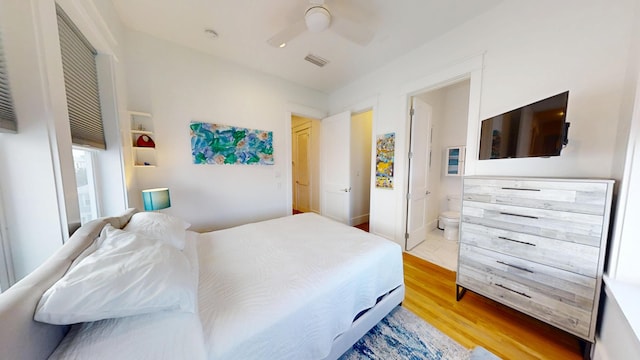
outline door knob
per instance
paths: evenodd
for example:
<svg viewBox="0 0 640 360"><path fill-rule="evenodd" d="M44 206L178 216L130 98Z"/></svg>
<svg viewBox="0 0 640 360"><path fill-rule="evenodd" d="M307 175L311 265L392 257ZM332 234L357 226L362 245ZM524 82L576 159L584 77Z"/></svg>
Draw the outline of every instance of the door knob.
<svg viewBox="0 0 640 360"><path fill-rule="evenodd" d="M431 192L427 190L425 194L426 195L432 194L431 193Z"/></svg>
<svg viewBox="0 0 640 360"><path fill-rule="evenodd" d="M351 187L348 188L342 189L341 190L341 191L346 192L350 192L351 191Z"/></svg>

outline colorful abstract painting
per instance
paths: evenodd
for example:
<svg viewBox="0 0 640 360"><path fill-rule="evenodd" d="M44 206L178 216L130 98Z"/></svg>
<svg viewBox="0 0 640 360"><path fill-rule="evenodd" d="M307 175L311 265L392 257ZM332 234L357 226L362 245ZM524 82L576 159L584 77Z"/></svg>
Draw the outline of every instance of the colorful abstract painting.
<svg viewBox="0 0 640 360"><path fill-rule="evenodd" d="M199 122L191 122L191 143L193 160L194 164L229 164L274 165L273 148L273 131L256 130L224 125Z"/></svg>
<svg viewBox="0 0 640 360"><path fill-rule="evenodd" d="M395 145L395 133L388 133L390 134L378 135L376 141L376 188L394 189L393 188L394 151Z"/></svg>

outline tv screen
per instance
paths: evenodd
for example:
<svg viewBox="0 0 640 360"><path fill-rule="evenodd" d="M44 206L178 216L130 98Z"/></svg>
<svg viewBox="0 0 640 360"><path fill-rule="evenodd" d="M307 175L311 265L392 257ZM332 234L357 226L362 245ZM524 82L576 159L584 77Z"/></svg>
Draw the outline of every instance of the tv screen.
<svg viewBox="0 0 640 360"><path fill-rule="evenodd" d="M492 159L529 157L547 157L560 155L565 139L565 129L566 111L569 91L567 91L482 121L479 160Z"/></svg>

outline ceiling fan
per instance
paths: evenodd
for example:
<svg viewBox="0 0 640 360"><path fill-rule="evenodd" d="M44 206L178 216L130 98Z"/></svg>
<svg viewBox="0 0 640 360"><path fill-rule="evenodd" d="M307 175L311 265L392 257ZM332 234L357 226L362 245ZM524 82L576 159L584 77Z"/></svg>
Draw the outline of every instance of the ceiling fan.
<svg viewBox="0 0 640 360"><path fill-rule="evenodd" d="M347 17L346 14L335 13L326 6L324 0L309 0L309 6L304 13L304 17L276 34L266 41L271 45L275 47L284 47L288 42L301 34L305 31L317 32L321 32L328 29L348 40L363 46L367 45L373 38L373 32L363 25Z"/></svg>

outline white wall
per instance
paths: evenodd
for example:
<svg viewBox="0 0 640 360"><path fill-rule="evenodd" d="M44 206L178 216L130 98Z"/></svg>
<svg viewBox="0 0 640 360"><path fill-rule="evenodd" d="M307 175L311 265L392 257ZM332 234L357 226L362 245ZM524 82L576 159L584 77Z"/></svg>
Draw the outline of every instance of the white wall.
<svg viewBox="0 0 640 360"><path fill-rule="evenodd" d="M595 346L593 360L600 360L636 359L640 358L640 339L631 328L627 318L628 314L623 313L607 284L604 284L607 288L604 294L601 307L600 322ZM634 306L637 306L637 298L629 299Z"/></svg>
<svg viewBox="0 0 640 360"><path fill-rule="evenodd" d="M378 95L379 116L373 133L397 132L396 189L384 194L374 190L372 204L376 209L372 225L383 233L391 233L398 243L402 243L403 208L406 179L406 158L400 154L406 151L406 128L407 86L480 54L484 54L481 78L480 114L469 113L471 136L477 135L479 120L566 90L570 90L568 121L572 122L569 134L569 144L560 157L547 158L493 160L477 161L475 146L467 149L467 168L473 170L470 174L569 177L610 177L618 122L635 4L634 0L619 0L612 2L597 0L584 1L574 0L560 2L546 0L534 2L514 1L506 2L397 60L331 94L330 99L330 112L335 113L364 97Z"/></svg>
<svg viewBox="0 0 640 360"><path fill-rule="evenodd" d="M372 111L368 111L352 115L351 120L351 188L352 186L351 200L350 221L352 225L358 225L363 223L369 221L371 172L372 132L372 125L373 115Z"/></svg>
<svg viewBox="0 0 640 360"><path fill-rule="evenodd" d="M627 70L627 80L624 99L621 108L622 118L632 118L629 123L621 122L618 127L618 136L616 144L618 158L612 170L619 180L620 178L615 220L609 246L607 273L609 277L605 283L605 288L600 325L598 331L594 359L601 360L628 358L640 358L640 317L637 311L637 296L640 291L640 267L637 260L637 255L640 251L640 229L637 220L640 216L640 208L638 200L640 196L640 147L637 143L640 139L640 41L640 16L640 8L636 8L636 15L634 31L635 39L632 43ZM613 292L615 287L628 290Z"/></svg>
<svg viewBox="0 0 640 360"><path fill-rule="evenodd" d="M231 63L136 32L128 32L127 37L127 76L129 109L153 113L158 167L152 168L135 168L137 195L129 199L132 205L140 206L140 189L163 186L170 188L172 205L166 212L182 217L198 230L210 230L289 214L291 210L286 200L291 198L287 175L291 160L291 103L327 111L327 95ZM193 165L191 154L189 124L193 120L273 131L275 166L218 165Z"/></svg>
<svg viewBox="0 0 640 360"><path fill-rule="evenodd" d="M71 148L65 146L70 140L68 121L65 128L66 107L59 48L54 48L58 42L54 1L5 1L1 2L2 25L4 29L4 46L18 123L18 134L0 134L0 161L3 198L7 224L7 230L16 279L22 278L46 259L66 239L67 219L80 219L75 190L75 176L71 155ZM65 192L71 187L75 192L65 197Z"/></svg>

